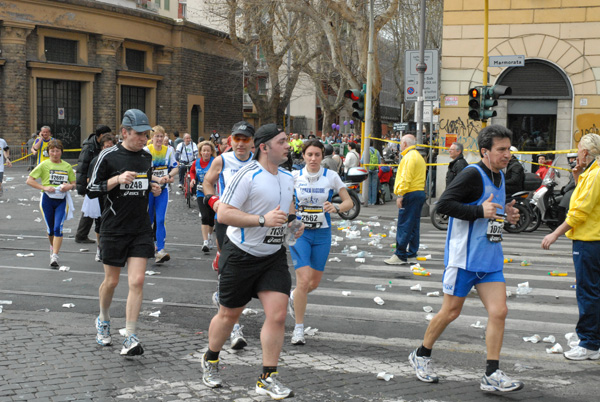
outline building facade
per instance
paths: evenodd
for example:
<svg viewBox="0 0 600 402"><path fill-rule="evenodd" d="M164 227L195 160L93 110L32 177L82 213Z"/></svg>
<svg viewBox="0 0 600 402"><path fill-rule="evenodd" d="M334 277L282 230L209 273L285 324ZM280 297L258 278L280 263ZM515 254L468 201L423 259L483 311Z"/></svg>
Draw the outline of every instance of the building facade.
<svg viewBox="0 0 600 402"><path fill-rule="evenodd" d="M195 138L208 136L212 129L227 133L242 116L242 64L222 33L189 22L163 17L155 13L90 0L6 0L0 7L0 134L9 144L16 145L27 141L30 135L44 125L51 126L54 137L63 140L67 149L78 148L97 124L106 124L115 130L119 128L123 112L130 108L138 108L146 112L152 124L162 124L170 134L174 131L189 132Z"/></svg>
<svg viewBox="0 0 600 402"><path fill-rule="evenodd" d="M510 85L513 94L499 98L496 116L487 123L504 125L513 131L513 144L523 151L542 152L575 148L582 135L591 132L599 133L600 123L600 41L598 34L600 27L600 0L495 0L489 2L489 27L488 56L524 56L524 65L511 67L489 67L488 85ZM476 149L476 138L482 124L468 119L468 90L483 83L483 67L488 58L483 56L484 39L484 2L477 0L444 0L441 91L440 140L445 143L446 134L456 134L460 142L470 149ZM443 189L445 169L438 169L438 195ZM566 166L566 158L556 156L558 166ZM468 160L478 160L478 154L468 153ZM447 154L442 152L439 162L448 161ZM526 163L527 171L533 167Z"/></svg>

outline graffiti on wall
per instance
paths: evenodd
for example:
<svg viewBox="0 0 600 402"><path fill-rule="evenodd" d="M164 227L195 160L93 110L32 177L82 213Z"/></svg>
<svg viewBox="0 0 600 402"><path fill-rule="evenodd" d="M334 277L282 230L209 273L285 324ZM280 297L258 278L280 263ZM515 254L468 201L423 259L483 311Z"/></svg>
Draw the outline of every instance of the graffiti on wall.
<svg viewBox="0 0 600 402"><path fill-rule="evenodd" d="M591 113L579 114L581 115L576 116L576 126L573 135L574 144L578 144L581 138L586 134L591 133L600 134L600 114Z"/></svg>
<svg viewBox="0 0 600 402"><path fill-rule="evenodd" d="M477 141L477 136L481 128L480 123L468 119L465 121L459 116L452 118L444 118L440 119L440 145L445 145L445 134L457 134L457 142L462 143L465 149L478 150Z"/></svg>

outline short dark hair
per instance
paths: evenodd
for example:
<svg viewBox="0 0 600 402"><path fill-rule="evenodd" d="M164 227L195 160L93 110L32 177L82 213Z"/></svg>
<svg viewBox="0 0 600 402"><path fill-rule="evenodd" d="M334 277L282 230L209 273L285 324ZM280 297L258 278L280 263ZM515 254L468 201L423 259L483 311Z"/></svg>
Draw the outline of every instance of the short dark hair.
<svg viewBox="0 0 600 402"><path fill-rule="evenodd" d="M97 136L101 136L103 134L111 132L111 130L108 126L100 124L96 126L95 133Z"/></svg>
<svg viewBox="0 0 600 402"><path fill-rule="evenodd" d="M325 148L323 144L320 140L314 139L310 139L312 140L307 140L303 145L302 149L302 153L303 155L306 151L308 147L313 146L318 148L322 150L323 157L325 153Z"/></svg>
<svg viewBox="0 0 600 402"><path fill-rule="evenodd" d="M173 133L174 137L177 137L175 138L179 137L180 133L179 135L179 131L175 130Z"/></svg>
<svg viewBox="0 0 600 402"><path fill-rule="evenodd" d="M491 125L484 128L480 131L477 140L480 156L483 156L481 149L485 148L491 151L495 137L500 140L505 138L509 138L509 140L512 140L512 132L507 128L503 126L495 124L496 125Z"/></svg>
<svg viewBox="0 0 600 402"><path fill-rule="evenodd" d="M111 141L115 145L117 144L117 140L115 135L111 133L105 133L100 137L100 141L99 142L101 147L103 147L106 142Z"/></svg>
<svg viewBox="0 0 600 402"><path fill-rule="evenodd" d="M356 149L358 148L356 143L352 142L350 142L349 144L348 142L348 147L354 150L358 150Z"/></svg>

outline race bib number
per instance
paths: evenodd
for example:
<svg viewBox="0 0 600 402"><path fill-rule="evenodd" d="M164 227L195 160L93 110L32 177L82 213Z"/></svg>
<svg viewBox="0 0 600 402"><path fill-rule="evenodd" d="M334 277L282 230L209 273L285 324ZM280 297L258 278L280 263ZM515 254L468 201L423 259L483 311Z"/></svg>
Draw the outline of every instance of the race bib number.
<svg viewBox="0 0 600 402"><path fill-rule="evenodd" d="M146 173L138 173L135 178L132 182L128 184L124 183L120 184L120 189L124 196L144 196L146 191L149 187L149 182L148 177Z"/></svg>
<svg viewBox="0 0 600 402"><path fill-rule="evenodd" d="M58 185L69 182L68 181L68 174L66 171L58 170L50 170L49 175L49 181L50 185L58 186Z"/></svg>
<svg viewBox="0 0 600 402"><path fill-rule="evenodd" d="M286 226L280 226L282 227L277 227L269 228L264 240L263 243L268 244L283 244L285 236L285 230Z"/></svg>
<svg viewBox="0 0 600 402"><path fill-rule="evenodd" d="M502 242L502 236L504 221L503 219L493 219L495 220L489 219L487 227L487 234L486 232L487 237L490 242Z"/></svg>
<svg viewBox="0 0 600 402"><path fill-rule="evenodd" d="M153 175L159 178L165 177L167 175L168 171L166 166L162 166L162 167L155 168L153 171Z"/></svg>
<svg viewBox="0 0 600 402"><path fill-rule="evenodd" d="M312 206L300 206L299 209L303 223L304 223L306 228L313 229L322 227L325 221L325 215L322 207Z"/></svg>

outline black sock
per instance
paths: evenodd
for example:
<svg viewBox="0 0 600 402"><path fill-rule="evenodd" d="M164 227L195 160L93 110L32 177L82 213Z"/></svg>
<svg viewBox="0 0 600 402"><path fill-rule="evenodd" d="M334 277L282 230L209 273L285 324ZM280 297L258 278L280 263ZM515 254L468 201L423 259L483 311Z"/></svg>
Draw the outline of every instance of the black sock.
<svg viewBox="0 0 600 402"><path fill-rule="evenodd" d="M272 373L277 371L277 366L263 366L263 372L261 376L262 379L264 379L270 376Z"/></svg>
<svg viewBox="0 0 600 402"><path fill-rule="evenodd" d="M431 357L432 349L427 348L422 345L417 349L416 355L419 357Z"/></svg>
<svg viewBox="0 0 600 402"><path fill-rule="evenodd" d="M486 376L488 376L492 375L495 371L499 369L499 360L487 360L486 363Z"/></svg>
<svg viewBox="0 0 600 402"><path fill-rule="evenodd" d="M209 349L208 349L205 355L207 361L214 361L219 360L219 353L221 352L214 352Z"/></svg>

